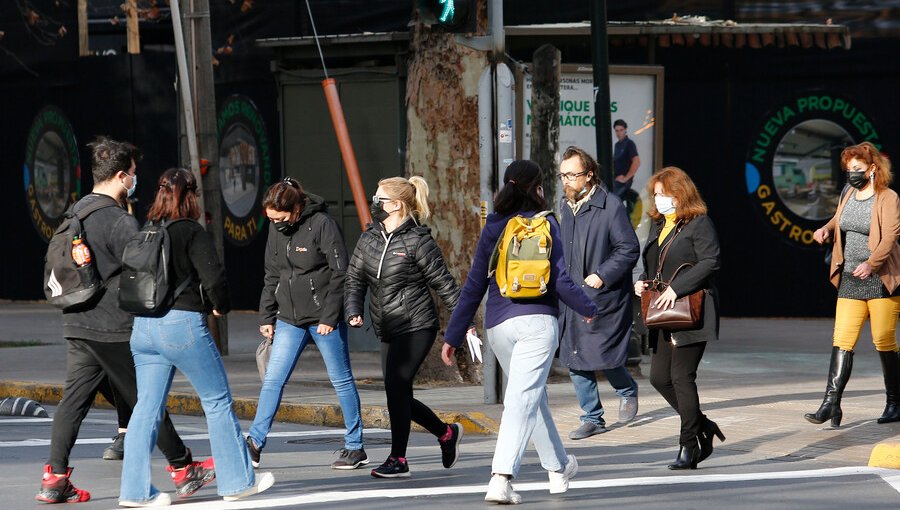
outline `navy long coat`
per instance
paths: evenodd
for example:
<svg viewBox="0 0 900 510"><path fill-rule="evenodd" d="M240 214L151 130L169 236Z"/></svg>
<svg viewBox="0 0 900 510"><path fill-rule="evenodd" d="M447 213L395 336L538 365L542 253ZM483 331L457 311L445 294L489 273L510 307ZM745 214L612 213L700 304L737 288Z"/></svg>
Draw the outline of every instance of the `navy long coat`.
<svg viewBox="0 0 900 510"><path fill-rule="evenodd" d="M560 221L565 263L573 281L579 284L600 310L599 314L589 325L573 310L560 303L560 359L568 368L587 371L607 369L623 366L626 360L633 318L631 293L633 292L632 271L640 256L639 243L621 200L602 187L598 187L589 201L581 206L576 217L564 198L560 200ZM598 290L585 284L584 279L593 272L605 282Z"/></svg>

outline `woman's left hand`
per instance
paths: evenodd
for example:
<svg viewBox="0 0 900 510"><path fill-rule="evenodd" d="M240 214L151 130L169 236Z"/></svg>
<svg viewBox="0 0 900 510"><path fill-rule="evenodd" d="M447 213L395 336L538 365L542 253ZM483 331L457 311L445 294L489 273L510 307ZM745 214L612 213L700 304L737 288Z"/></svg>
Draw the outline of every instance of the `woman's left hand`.
<svg viewBox="0 0 900 510"><path fill-rule="evenodd" d="M869 277L872 273L872 268L866 261L858 265L851 275L861 279L865 279Z"/></svg>
<svg viewBox="0 0 900 510"><path fill-rule="evenodd" d="M335 329L332 326L320 323L317 327L317 334L324 336L330 334Z"/></svg>
<svg viewBox="0 0 900 510"><path fill-rule="evenodd" d="M455 358L454 356L456 348L450 345L451 344L444 343L442 347L441 353L441 357L444 363L448 366L453 366L455 363Z"/></svg>
<svg viewBox="0 0 900 510"><path fill-rule="evenodd" d="M655 308L666 310L674 307L674 303L678 297L675 292L670 285L659 297L654 304Z"/></svg>

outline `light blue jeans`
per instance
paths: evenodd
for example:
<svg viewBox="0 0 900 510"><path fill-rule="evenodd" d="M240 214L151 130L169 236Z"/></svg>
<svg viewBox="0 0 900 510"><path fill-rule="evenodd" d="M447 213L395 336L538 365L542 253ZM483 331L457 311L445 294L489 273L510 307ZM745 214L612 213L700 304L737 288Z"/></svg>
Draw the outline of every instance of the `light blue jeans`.
<svg viewBox="0 0 900 510"><path fill-rule="evenodd" d="M240 493L255 484L255 476L237 418L232 409L232 398L223 364L202 312L171 310L160 318L135 317L130 345L136 368L138 400L133 412L125 439L125 453L121 479L120 500L143 502L152 499L160 491L152 485L150 454L156 442L158 429L176 368L184 374L197 392L206 416L210 445L215 464L218 494L224 496Z"/></svg>
<svg viewBox="0 0 900 510"><path fill-rule="evenodd" d="M554 354L558 346L558 319L551 315L537 314L513 317L486 331L487 338L508 380L504 398L504 407L492 464L492 473L517 476L525 450L530 439L534 444L543 468L549 471L561 471L569 461L549 408L546 384Z"/></svg>
<svg viewBox="0 0 900 510"><path fill-rule="evenodd" d="M588 422L599 425L605 425L605 421L602 417L604 412L598 390L595 371L586 371L570 369L570 374L581 409L585 412L580 418L581 422ZM604 374L612 387L616 390L616 394L620 397L635 397L638 393L638 384L631 376L625 366L615 368L603 370Z"/></svg>
<svg viewBox="0 0 900 510"><path fill-rule="evenodd" d="M258 403L255 419L248 434L259 448L264 447L276 413L281 402L284 388L293 371L300 356L310 340L314 341L322 355L329 378L337 394L345 424L345 448L355 450L363 448L360 401L350 364L347 335L347 325L343 321L328 335L321 335L316 332L317 324L303 327L297 327L280 320L276 322L272 348Z"/></svg>

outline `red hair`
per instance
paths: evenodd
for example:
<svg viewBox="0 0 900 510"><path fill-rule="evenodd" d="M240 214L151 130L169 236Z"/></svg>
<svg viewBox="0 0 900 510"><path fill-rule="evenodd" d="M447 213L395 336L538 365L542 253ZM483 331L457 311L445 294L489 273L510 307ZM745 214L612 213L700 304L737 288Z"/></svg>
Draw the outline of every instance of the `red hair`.
<svg viewBox="0 0 900 510"><path fill-rule="evenodd" d="M867 164L866 172L867 178L869 168L873 165L875 166L874 185L874 190L879 191L888 188L893 178L890 160L885 156L870 142L864 142L857 145L849 146L844 149L841 154L841 166L849 172L849 162L854 158Z"/></svg>
<svg viewBox="0 0 900 510"><path fill-rule="evenodd" d="M163 173L159 178L157 194L148 214L148 219L155 222L178 219L188 218L196 220L201 216L197 196L197 186L196 181L192 173L182 168L171 168Z"/></svg>
<svg viewBox="0 0 900 510"><path fill-rule="evenodd" d="M663 189L666 193L674 198L677 203L676 212L678 219L688 221L696 217L707 214L707 207L695 185L688 175L679 168L671 166L663 169L651 176L647 184L648 195L654 197L656 183L661 183ZM663 217L656 209L655 201L651 200L648 215L654 220L659 220Z"/></svg>

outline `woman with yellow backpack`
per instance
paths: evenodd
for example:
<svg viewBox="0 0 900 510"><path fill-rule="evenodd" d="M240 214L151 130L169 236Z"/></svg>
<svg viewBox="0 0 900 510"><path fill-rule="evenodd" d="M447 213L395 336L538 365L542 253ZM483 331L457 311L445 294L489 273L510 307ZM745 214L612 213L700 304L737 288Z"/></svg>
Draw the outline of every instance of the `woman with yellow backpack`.
<svg viewBox="0 0 900 510"><path fill-rule="evenodd" d="M472 266L446 330L442 358L449 365L453 363L455 351L462 343L484 294L488 292L485 316L486 337L508 379L504 402L504 408L492 465L492 475L484 501L503 504L518 504L522 498L512 489L511 480L517 476L525 449L531 439L549 477L550 493L563 493L579 468L575 456L567 454L552 418L547 400L546 383L554 354L558 346L558 303L560 299L590 321L597 312L595 305L572 280L565 270L559 226L552 214L546 214L547 204L544 200L540 167L532 161L520 160L510 164L505 171L502 188L495 197L493 213L489 215L479 240Z"/></svg>

